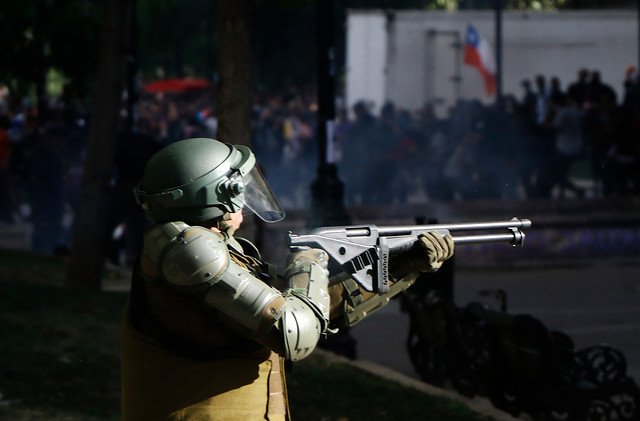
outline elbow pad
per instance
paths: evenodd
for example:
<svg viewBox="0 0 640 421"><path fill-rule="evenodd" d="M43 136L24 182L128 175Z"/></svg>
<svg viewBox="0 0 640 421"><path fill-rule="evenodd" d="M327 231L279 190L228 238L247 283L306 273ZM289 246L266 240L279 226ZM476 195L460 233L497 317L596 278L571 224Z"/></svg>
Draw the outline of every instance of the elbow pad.
<svg viewBox="0 0 640 421"><path fill-rule="evenodd" d="M321 335L327 330L329 319L330 298L328 292L328 279L326 268L328 257L323 250L307 250L292 255L286 271L286 276L289 287L285 294L286 301L281 318L281 327L284 337L286 358L295 361L306 357L313 351Z"/></svg>
<svg viewBox="0 0 640 421"><path fill-rule="evenodd" d="M292 361L296 361L307 357L315 348L325 327L313 309L309 305L309 303L295 296L290 296L286 299L281 318L281 327L284 337L285 354L284 357Z"/></svg>

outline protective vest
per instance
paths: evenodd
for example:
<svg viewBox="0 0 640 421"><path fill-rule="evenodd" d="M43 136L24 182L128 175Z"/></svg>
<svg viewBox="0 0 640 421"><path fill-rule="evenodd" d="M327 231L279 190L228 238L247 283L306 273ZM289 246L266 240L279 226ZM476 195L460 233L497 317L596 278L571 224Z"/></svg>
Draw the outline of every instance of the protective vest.
<svg viewBox="0 0 640 421"><path fill-rule="evenodd" d="M162 282L145 280L138 265L133 275L131 291L123 324L122 345L122 420L251 420L255 419L284 420L288 417L282 359L265 347L234 332L220 323L214 310L198 304L198 292L179 292ZM229 253L259 277L266 266L259 258L241 253L234 241Z"/></svg>

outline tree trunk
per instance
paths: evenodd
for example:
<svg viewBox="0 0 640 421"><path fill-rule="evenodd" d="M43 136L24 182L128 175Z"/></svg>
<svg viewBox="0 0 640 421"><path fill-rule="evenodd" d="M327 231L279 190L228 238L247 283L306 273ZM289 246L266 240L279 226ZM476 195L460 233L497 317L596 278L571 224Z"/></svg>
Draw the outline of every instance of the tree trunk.
<svg viewBox="0 0 640 421"><path fill-rule="evenodd" d="M253 4L252 0L217 0L216 27L218 38L217 48L218 56L219 81L217 89L218 140L228 143L240 144L249 146L251 141L250 109L251 105L250 76L250 18Z"/></svg>
<svg viewBox="0 0 640 421"><path fill-rule="evenodd" d="M251 146L251 124L250 120L251 102L250 75L251 60L250 45L250 19L253 6L253 0L218 0L216 13L217 55L219 78L217 89L217 106L218 128L217 137L221 142ZM258 218L246 218L237 234L254 242L259 249L263 246L259 241L261 237L257 231L259 225L254 222Z"/></svg>
<svg viewBox="0 0 640 421"><path fill-rule="evenodd" d="M66 285L72 287L99 290L102 284L101 280L104 262L107 223L109 211L109 185L112 172L124 83L133 3L136 0L110 0L105 2L106 14L103 30L102 47L93 95L93 101L79 205L75 220L75 229L71 256L66 275Z"/></svg>

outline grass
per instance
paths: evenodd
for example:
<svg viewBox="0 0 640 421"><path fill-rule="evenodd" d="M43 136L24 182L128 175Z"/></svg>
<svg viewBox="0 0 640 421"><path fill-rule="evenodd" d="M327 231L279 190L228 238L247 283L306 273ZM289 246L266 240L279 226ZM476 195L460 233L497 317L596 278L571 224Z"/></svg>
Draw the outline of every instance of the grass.
<svg viewBox="0 0 640 421"><path fill-rule="evenodd" d="M31 283L53 285L61 285L64 279L65 269L64 261L59 258L35 254L20 251L4 250L0 250L0 281L11 281L19 283Z"/></svg>
<svg viewBox="0 0 640 421"><path fill-rule="evenodd" d="M121 318L127 293L72 290L59 286L64 276L64 260L16 252L0 251L0 419L76 421L81 420L117 420L119 416L119 334ZM442 398L429 396L415 390L370 374L343 363L331 362L320 356L314 356L295 364L288 377L291 410L295 420L350 421L365 420L486 420L459 403Z"/></svg>
<svg viewBox="0 0 640 421"><path fill-rule="evenodd" d="M308 358L295 364L287 377L290 399L290 407L294 420L325 421L366 421L427 420L466 421L491 419L474 412L457 402L444 398L427 395L412 388L378 377L347 364L331 362L321 356L313 355Z"/></svg>
<svg viewBox="0 0 640 421"><path fill-rule="evenodd" d="M1 282L0 287L0 392L5 400L20 408L34 410L47 414L77 414L83 418L118 419L119 381L118 331L126 296L122 294L71 290L53 286L7 282ZM6 404L2 410L9 410Z"/></svg>

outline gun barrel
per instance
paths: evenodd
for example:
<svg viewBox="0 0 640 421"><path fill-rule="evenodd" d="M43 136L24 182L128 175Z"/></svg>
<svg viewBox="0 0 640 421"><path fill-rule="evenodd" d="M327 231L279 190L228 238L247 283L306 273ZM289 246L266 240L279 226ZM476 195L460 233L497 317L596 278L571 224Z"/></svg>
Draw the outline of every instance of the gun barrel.
<svg viewBox="0 0 640 421"><path fill-rule="evenodd" d="M509 229L511 228L524 229L532 227L530 219L522 219L514 218L509 221L482 222L470 223L444 224L414 225L416 226L392 226L378 227L378 233L381 235L393 236L394 235L401 235L417 231L422 231L426 229L431 230L466 231L482 230L503 229L501 228Z"/></svg>
<svg viewBox="0 0 640 421"><path fill-rule="evenodd" d="M456 245L463 244L474 244L496 242L508 242L515 246L522 245L525 235L522 231L518 231L506 234L493 234L479 235L457 236L452 236L453 240Z"/></svg>

